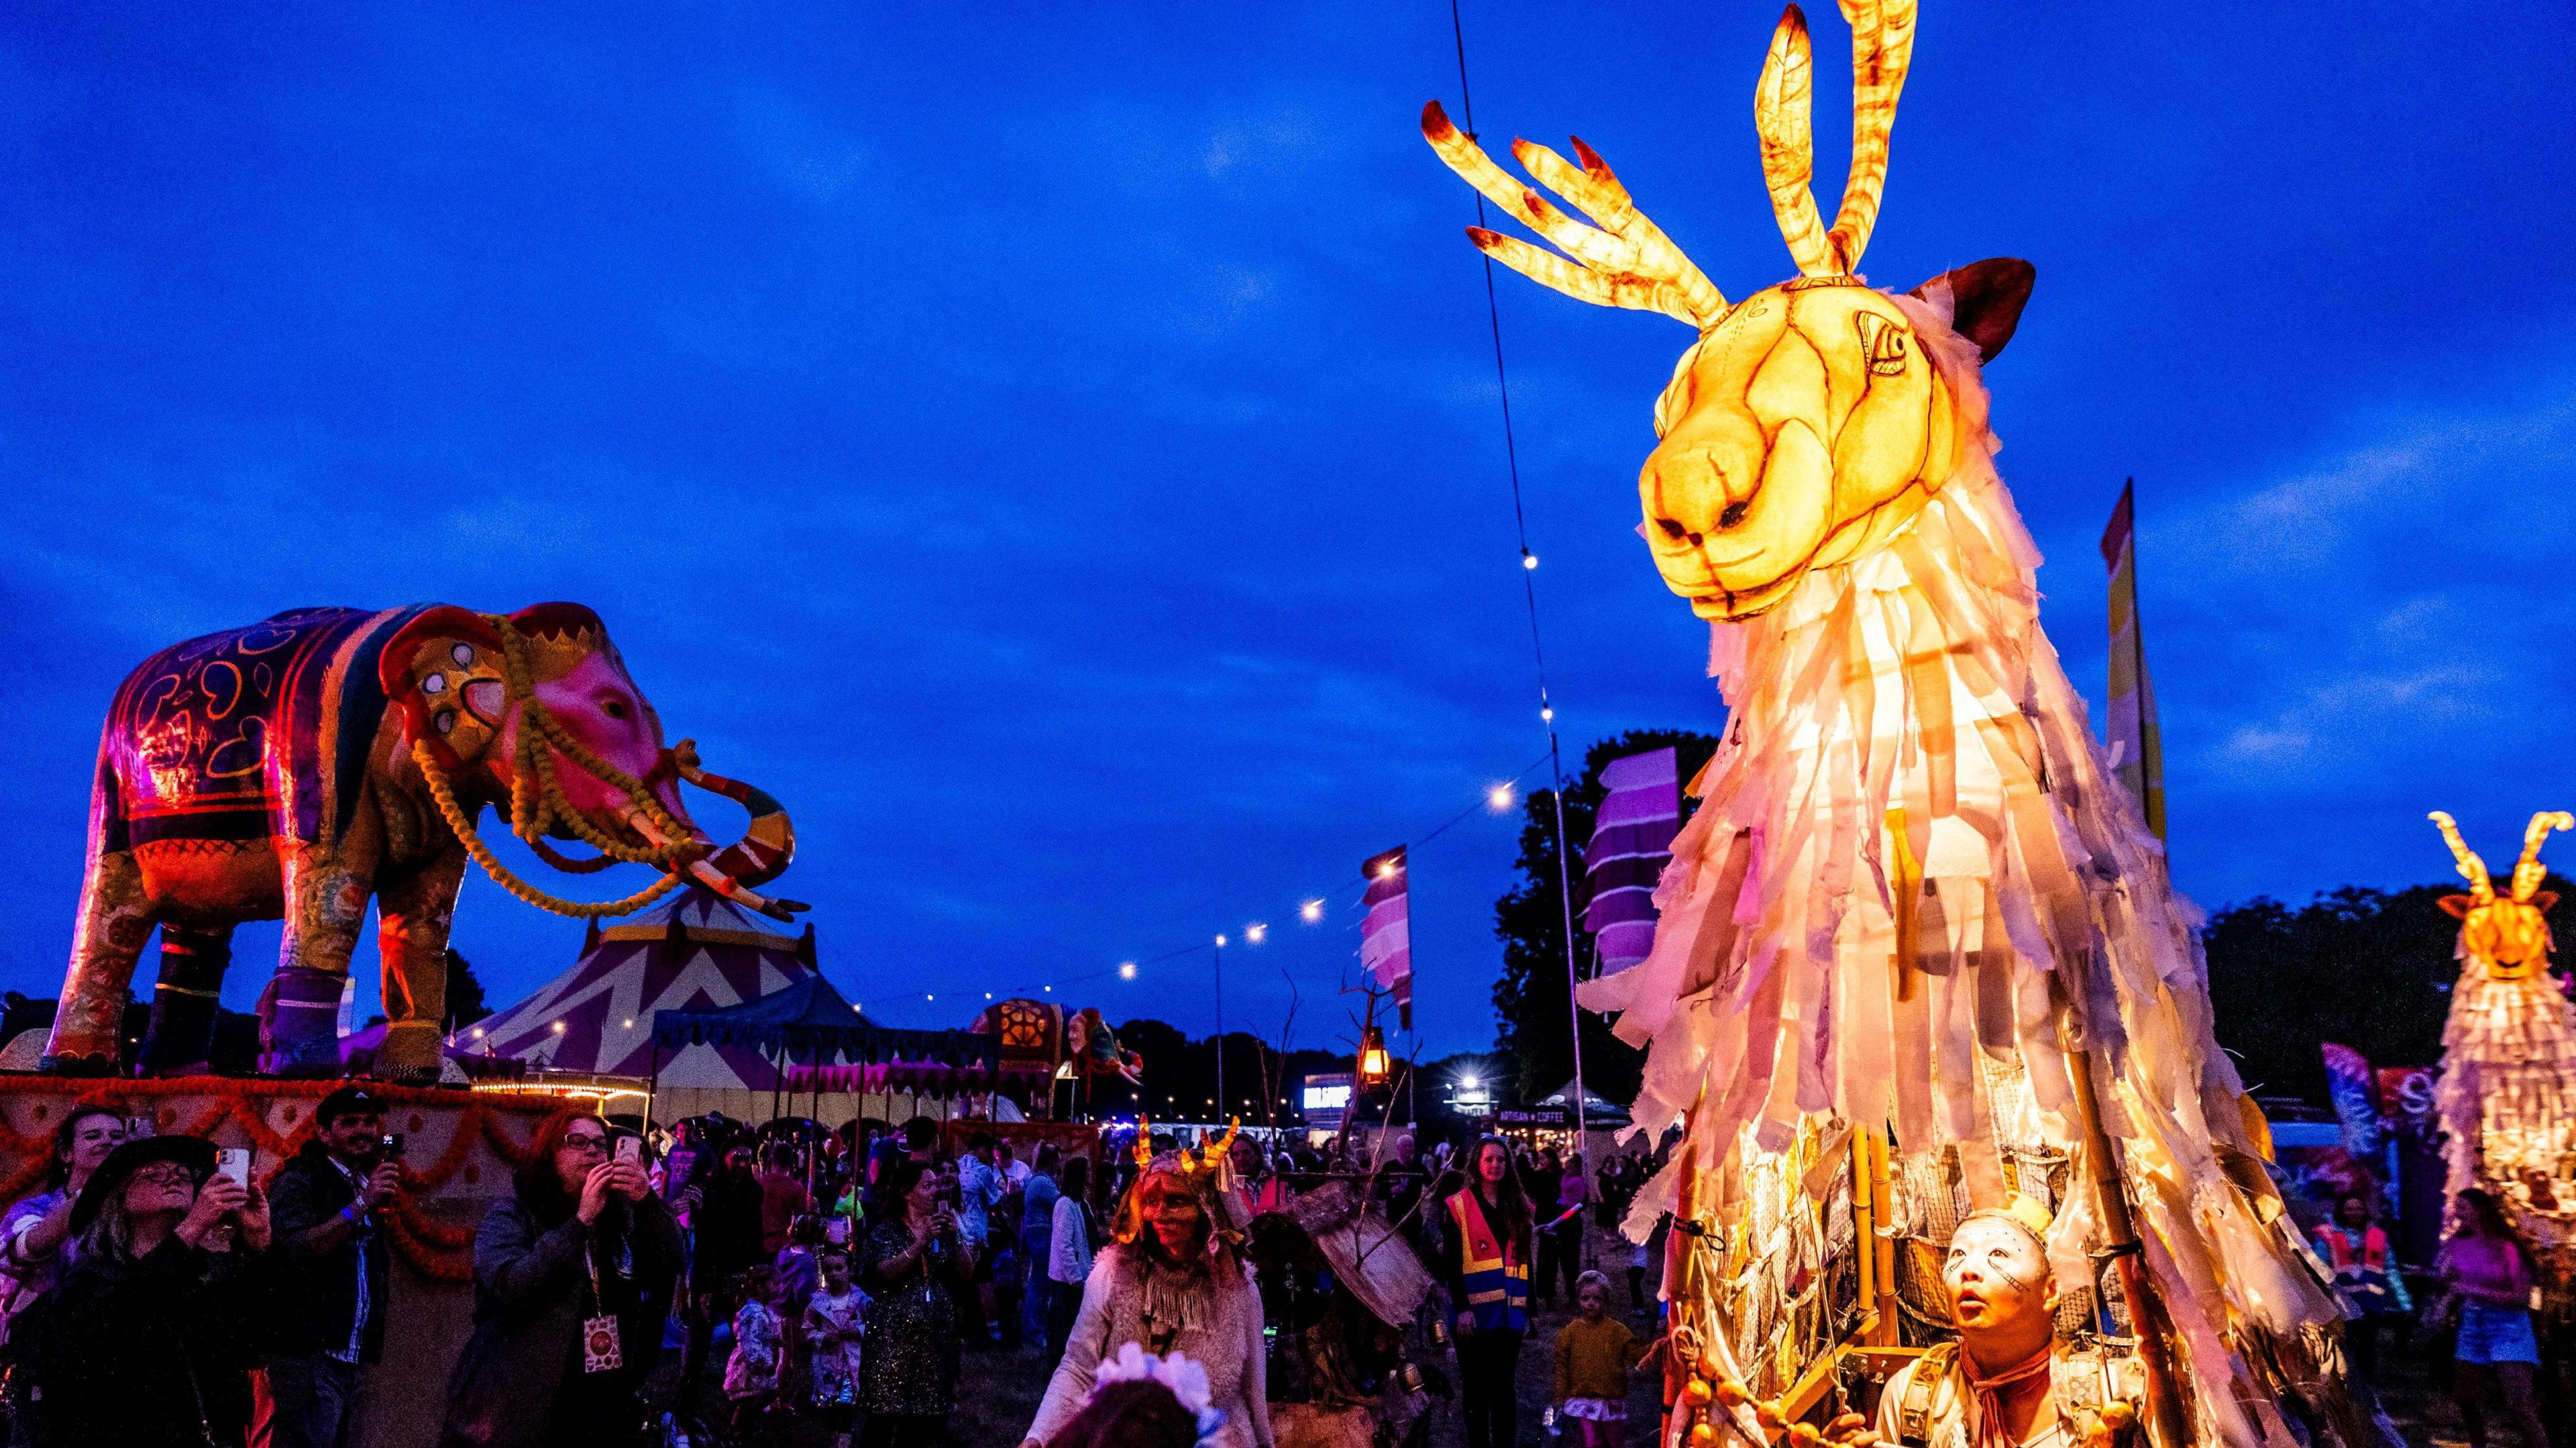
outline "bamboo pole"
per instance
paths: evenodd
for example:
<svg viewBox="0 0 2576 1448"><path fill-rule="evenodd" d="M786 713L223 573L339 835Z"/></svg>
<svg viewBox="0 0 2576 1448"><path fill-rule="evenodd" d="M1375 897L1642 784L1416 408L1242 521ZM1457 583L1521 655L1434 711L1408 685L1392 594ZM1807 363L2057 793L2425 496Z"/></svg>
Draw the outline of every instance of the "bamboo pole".
<svg viewBox="0 0 2576 1448"><path fill-rule="evenodd" d="M2061 1000L2059 1011L2060 1042L2074 1086L2075 1105L2085 1145L2086 1164L2096 1190L2106 1240L2105 1253L2115 1260L2145 1379L2147 1401L2144 1425L2153 1448L2185 1448L2193 1441L2189 1421L2173 1376L2168 1321L2145 1263L2120 1164L2102 1123L2089 1055L2074 1043L2067 1005Z"/></svg>

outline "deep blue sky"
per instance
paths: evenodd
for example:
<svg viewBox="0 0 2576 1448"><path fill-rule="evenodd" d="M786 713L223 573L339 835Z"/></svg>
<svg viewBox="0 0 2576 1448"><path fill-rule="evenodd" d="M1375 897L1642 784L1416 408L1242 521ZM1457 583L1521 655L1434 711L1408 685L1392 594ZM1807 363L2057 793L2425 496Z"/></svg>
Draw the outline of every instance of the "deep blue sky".
<svg viewBox="0 0 2576 1448"><path fill-rule="evenodd" d="M1541 753L1469 196L1417 139L1420 102L1458 92L1444 4L574 8L10 6L0 29L0 604L10 627L0 984L50 994L67 950L96 720L115 681L158 646L296 605L581 600L599 609L672 732L791 804L803 841L784 892L816 902L827 967L876 1017L957 1024L984 989L1075 976L1269 919L1271 944L1229 954L1228 1019L1275 1032L1296 975L1303 1045L1334 1034L1352 917L1308 931L1294 909ZM2576 25L2559 6L2012 6L1929 0L1869 273L1895 286L1988 254L2035 260L2040 284L2013 349L1991 370L2004 470L2047 553L2048 627L2081 686L2102 687L2102 570L2093 545L2124 475L2139 478L2145 621L2164 710L2177 878L2205 904L2445 875L2425 809L2449 807L2492 855L2535 807L2573 805L2570 539L2576 532L2576 151L2566 109ZM1650 403L1687 333L1660 317L1587 308L1501 277L1540 596L1568 750L1622 727L1713 722L1703 628L1661 586L1632 530ZM1722 288L1739 297L1790 272L1759 183L1748 100L1776 9L1731 1L1600 10L1468 4L1476 115L1489 137L1585 135ZM1508 880L1512 822L1475 816L1417 856L1421 1024L1434 1051L1490 1041L1490 901ZM568 963L580 933L474 878L456 937L505 1000ZM1209 1026L1204 955L1075 988L1073 1002ZM1845 30L1818 15L1820 174L1841 174ZM229 999L255 995L275 948L272 926L245 931Z"/></svg>

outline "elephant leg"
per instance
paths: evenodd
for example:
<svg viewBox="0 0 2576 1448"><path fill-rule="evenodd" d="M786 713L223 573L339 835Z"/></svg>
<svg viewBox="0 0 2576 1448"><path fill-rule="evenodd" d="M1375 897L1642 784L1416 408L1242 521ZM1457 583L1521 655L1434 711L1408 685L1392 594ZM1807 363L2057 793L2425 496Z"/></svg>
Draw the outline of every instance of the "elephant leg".
<svg viewBox="0 0 2576 1448"><path fill-rule="evenodd" d="M377 1078L420 1084L435 1084L441 1069L450 929L467 857L456 849L405 875L380 882L377 896L382 995L388 1025L372 1071Z"/></svg>
<svg viewBox="0 0 2576 1448"><path fill-rule="evenodd" d="M231 959L231 927L198 930L162 924L160 975L153 998L150 1025L138 1059L138 1073L148 1076L205 1075L209 1067L222 983Z"/></svg>
<svg viewBox="0 0 2576 1448"><path fill-rule="evenodd" d="M118 850L92 857L81 894L73 952L57 1013L40 1068L53 1075L108 1076L118 1070L121 1033L131 975L155 924L138 862L130 851Z"/></svg>
<svg viewBox="0 0 2576 1448"><path fill-rule="evenodd" d="M264 1006L262 1070L274 1076L334 1077L342 1072L337 1025L339 1002L373 882L329 858L315 859L309 846L295 855L286 876L286 923L279 968Z"/></svg>

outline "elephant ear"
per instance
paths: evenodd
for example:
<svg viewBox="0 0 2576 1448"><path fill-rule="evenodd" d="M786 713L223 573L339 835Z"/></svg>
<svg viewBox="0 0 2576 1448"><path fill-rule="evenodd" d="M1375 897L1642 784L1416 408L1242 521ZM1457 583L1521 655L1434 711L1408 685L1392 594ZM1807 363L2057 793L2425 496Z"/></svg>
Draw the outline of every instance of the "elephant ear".
<svg viewBox="0 0 2576 1448"><path fill-rule="evenodd" d="M482 755L499 732L508 703L499 630L493 618L453 606L437 606L409 621L386 645L379 656L379 681L389 699L402 709L405 744L426 740L450 771Z"/></svg>

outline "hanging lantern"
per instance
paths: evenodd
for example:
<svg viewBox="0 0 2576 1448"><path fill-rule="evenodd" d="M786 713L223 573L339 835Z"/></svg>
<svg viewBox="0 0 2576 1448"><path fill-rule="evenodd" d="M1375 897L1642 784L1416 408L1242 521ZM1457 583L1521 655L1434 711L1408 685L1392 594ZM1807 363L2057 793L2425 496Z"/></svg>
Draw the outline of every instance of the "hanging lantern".
<svg viewBox="0 0 2576 1448"><path fill-rule="evenodd" d="M1390 1063L1382 1032L1379 1028L1372 1025L1365 1028L1358 1058L1358 1070L1363 1088L1373 1090L1385 1086L1390 1074Z"/></svg>

